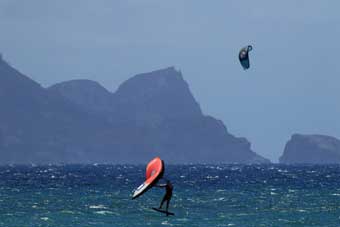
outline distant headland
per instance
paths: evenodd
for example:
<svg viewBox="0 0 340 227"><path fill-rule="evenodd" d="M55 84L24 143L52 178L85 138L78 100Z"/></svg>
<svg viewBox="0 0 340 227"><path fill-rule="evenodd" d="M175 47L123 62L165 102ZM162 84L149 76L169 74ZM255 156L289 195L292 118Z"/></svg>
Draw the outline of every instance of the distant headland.
<svg viewBox="0 0 340 227"><path fill-rule="evenodd" d="M330 136L322 135L310 135L294 134L291 138L286 144L283 155L280 158L280 163L287 164L331 164L340 163L340 140Z"/></svg>
<svg viewBox="0 0 340 227"><path fill-rule="evenodd" d="M158 156L170 163L270 163L268 159L262 157L251 150L250 142L246 139L236 137L229 133L223 122L212 117L203 114L198 103L194 98L180 71L172 67L137 75L129 79L120 85L117 91L113 93L107 90L95 81L83 80L72 80L56 84L48 88L44 88L39 84L12 67L0 57L0 99L1 103L0 122L0 142L1 164L16 163L144 163L152 157Z"/></svg>

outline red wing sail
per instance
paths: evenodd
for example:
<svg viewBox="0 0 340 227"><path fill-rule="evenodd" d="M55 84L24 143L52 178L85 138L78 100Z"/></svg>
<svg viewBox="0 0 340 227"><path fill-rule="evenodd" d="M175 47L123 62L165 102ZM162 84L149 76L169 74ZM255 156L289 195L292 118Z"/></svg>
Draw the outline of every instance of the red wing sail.
<svg viewBox="0 0 340 227"><path fill-rule="evenodd" d="M155 184L156 184L159 179L163 176L164 170L164 164L162 160L158 157L155 158L149 162L146 168L146 179L143 184L140 185L134 192L132 199L134 199L142 195L143 194Z"/></svg>

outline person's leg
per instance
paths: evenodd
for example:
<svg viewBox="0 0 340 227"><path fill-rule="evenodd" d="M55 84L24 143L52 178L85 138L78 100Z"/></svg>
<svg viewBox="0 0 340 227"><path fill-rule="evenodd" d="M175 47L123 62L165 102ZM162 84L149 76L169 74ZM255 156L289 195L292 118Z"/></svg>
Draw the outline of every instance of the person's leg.
<svg viewBox="0 0 340 227"><path fill-rule="evenodd" d="M170 200L167 200L166 206L166 210L168 213L169 204Z"/></svg>
<svg viewBox="0 0 340 227"><path fill-rule="evenodd" d="M160 210L162 208L164 201L165 203L166 197L166 196L164 196L159 207Z"/></svg>
<svg viewBox="0 0 340 227"><path fill-rule="evenodd" d="M168 212L169 205L171 198L172 197L168 197L167 199L166 210Z"/></svg>

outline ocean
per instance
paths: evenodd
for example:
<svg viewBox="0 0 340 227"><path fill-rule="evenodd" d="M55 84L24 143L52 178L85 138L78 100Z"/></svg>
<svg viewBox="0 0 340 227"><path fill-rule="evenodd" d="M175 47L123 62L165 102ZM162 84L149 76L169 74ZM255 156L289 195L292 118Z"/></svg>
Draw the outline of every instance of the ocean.
<svg viewBox="0 0 340 227"><path fill-rule="evenodd" d="M167 217L163 214L152 210L151 207L158 207L164 193L164 189L158 188L153 188L135 200L131 200L132 191L144 181L145 166L141 165L48 165L44 166L0 166L0 227L37 227L41 226L60 227L101 227L178 226L189 227L193 226L212 227L251 227L318 226L331 227L340 226L340 165L303 165L299 166L275 165L166 165L165 175L174 185L173 197L170 204L170 210L176 215Z"/></svg>

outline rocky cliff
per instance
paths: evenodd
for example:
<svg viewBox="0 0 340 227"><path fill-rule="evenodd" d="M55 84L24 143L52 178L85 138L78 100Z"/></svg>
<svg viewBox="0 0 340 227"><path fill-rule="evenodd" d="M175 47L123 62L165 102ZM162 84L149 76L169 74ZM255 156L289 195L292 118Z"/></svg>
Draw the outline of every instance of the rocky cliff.
<svg viewBox="0 0 340 227"><path fill-rule="evenodd" d="M280 163L290 164L299 163L326 164L329 163L340 163L340 140L333 137L322 135L308 135L294 134L291 138L286 144L283 155L280 158Z"/></svg>
<svg viewBox="0 0 340 227"><path fill-rule="evenodd" d="M191 93L188 85L184 80L181 73L172 67L148 73L136 75L122 84L114 94L110 92L96 82L85 80L76 80L59 83L46 89L8 65L5 61L0 61L0 100L1 104L0 121L0 147L1 163L54 163L58 162L89 163L93 162L110 163L144 163L154 156L158 155L168 162L177 163L265 163L269 161L251 150L249 142L244 138L238 138L230 134L222 122L212 117L203 115L201 110Z"/></svg>
<svg viewBox="0 0 340 227"><path fill-rule="evenodd" d="M234 162L245 163L263 163L268 161L252 151L249 142L244 138L237 138L228 133L227 129L222 122L211 117L203 115L199 105L192 95L188 85L184 80L182 74L173 67L137 75L123 83L115 93L110 94L104 88L100 88L95 82L85 84L81 81L70 81L52 86L51 90L58 90L60 94L76 104L79 104L89 112L96 108L96 103L92 101L95 97L102 97L105 102L98 100L99 105L106 103L106 108L101 108L100 115L105 117L122 137L117 140L129 141L130 148L127 148L126 154L130 154L129 159L133 159L146 161L153 153L160 155L165 159L174 162L203 162L212 163L221 162L230 163ZM92 83L92 88L87 86ZM96 90L98 94L91 92Z"/></svg>

